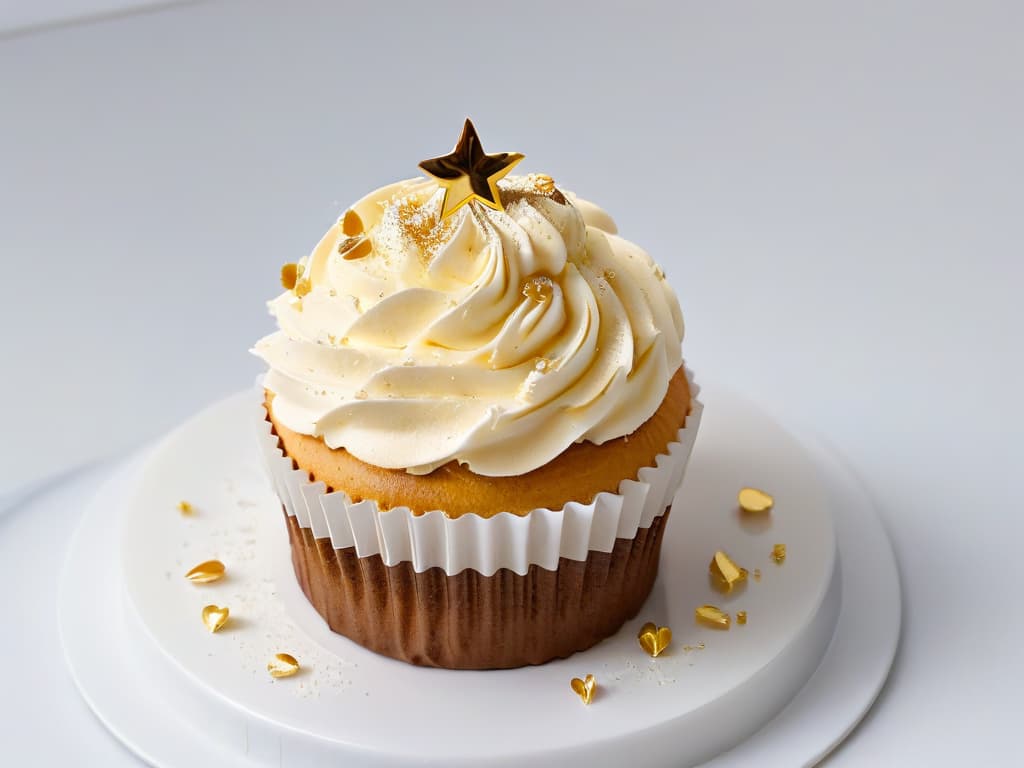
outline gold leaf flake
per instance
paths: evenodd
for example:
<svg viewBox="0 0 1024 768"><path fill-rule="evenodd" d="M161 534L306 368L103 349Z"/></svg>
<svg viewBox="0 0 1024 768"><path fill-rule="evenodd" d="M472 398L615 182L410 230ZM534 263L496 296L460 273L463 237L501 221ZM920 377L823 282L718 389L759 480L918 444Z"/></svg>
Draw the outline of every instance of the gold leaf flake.
<svg viewBox="0 0 1024 768"><path fill-rule="evenodd" d="M195 511L193 506L189 501L182 500L177 503L176 507L182 515L191 516Z"/></svg>
<svg viewBox="0 0 1024 768"><path fill-rule="evenodd" d="M294 293L296 297L301 298L307 295L312 289L311 281L307 278L303 277L297 281L294 287Z"/></svg>
<svg viewBox="0 0 1024 768"><path fill-rule="evenodd" d="M729 629L731 619L729 614L715 606L709 605L703 605L695 609L695 617L697 622L712 628L725 630Z"/></svg>
<svg viewBox="0 0 1024 768"><path fill-rule="evenodd" d="M596 678L591 674L587 674L584 679L576 678L572 679L570 684L573 691L578 695L585 705L589 705L593 699L597 689L597 685Z"/></svg>
<svg viewBox="0 0 1024 768"><path fill-rule="evenodd" d="M787 553L786 552L786 545L780 543L773 546L771 554L771 558L776 564L780 565L785 561Z"/></svg>
<svg viewBox="0 0 1024 768"><path fill-rule="evenodd" d="M524 296L538 303L543 303L547 301L552 297L554 290L552 280L546 276L537 276L528 280L523 284L522 293Z"/></svg>
<svg viewBox="0 0 1024 768"><path fill-rule="evenodd" d="M643 625L638 635L638 640L641 647L646 653L652 657L657 657L671 644L672 632L670 628L666 626L659 627L654 622L648 622Z"/></svg>
<svg viewBox="0 0 1024 768"><path fill-rule="evenodd" d="M552 177L546 174L531 174L529 180L532 182L533 188L536 192L545 195L551 195L555 190L555 183Z"/></svg>
<svg viewBox="0 0 1024 768"><path fill-rule="evenodd" d="M211 583L220 579L225 575L225 566L220 560L210 560L199 564L192 568L185 574L185 578L194 583L199 584Z"/></svg>
<svg viewBox="0 0 1024 768"><path fill-rule="evenodd" d="M295 657L287 653L278 653L267 663L267 670L271 677L276 678L283 678L293 676L300 670L300 666Z"/></svg>
<svg viewBox="0 0 1024 768"><path fill-rule="evenodd" d="M763 490L749 487L743 487L738 494L738 500L740 508L746 513L757 514L769 512L773 508L774 500L772 496Z"/></svg>
<svg viewBox="0 0 1024 768"><path fill-rule="evenodd" d="M353 210L349 209L345 213L341 221L341 230L344 235L351 237L364 233L364 225L359 215Z"/></svg>
<svg viewBox="0 0 1024 768"><path fill-rule="evenodd" d="M204 624L211 633L219 631L226 623L230 613L228 607L220 607L212 604L204 607L202 611L202 619Z"/></svg>
<svg viewBox="0 0 1024 768"><path fill-rule="evenodd" d="M339 243L338 252L345 260L355 260L363 258L369 255L372 251L372 242L363 235L359 235L354 237L349 237Z"/></svg>
<svg viewBox="0 0 1024 768"><path fill-rule="evenodd" d="M737 565L724 551L718 550L714 555L709 565L709 573L716 588L723 593L729 593L737 586L745 582L748 574L747 570Z"/></svg>
<svg viewBox="0 0 1024 768"><path fill-rule="evenodd" d="M737 611L736 617L736 621L738 625L745 625L747 622L747 613L745 610Z"/></svg>

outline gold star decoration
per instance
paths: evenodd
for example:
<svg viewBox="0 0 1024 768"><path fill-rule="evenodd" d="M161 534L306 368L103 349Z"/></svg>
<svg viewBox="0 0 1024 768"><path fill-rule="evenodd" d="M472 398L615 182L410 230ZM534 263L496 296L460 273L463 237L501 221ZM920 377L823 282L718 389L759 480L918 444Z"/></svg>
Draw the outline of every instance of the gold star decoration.
<svg viewBox="0 0 1024 768"><path fill-rule="evenodd" d="M485 154L472 121L467 118L460 139L451 154L423 161L418 165L422 170L435 179L445 191L441 219L446 218L463 206L475 200L495 210L503 210L497 184L524 156L519 153L500 153L492 155Z"/></svg>

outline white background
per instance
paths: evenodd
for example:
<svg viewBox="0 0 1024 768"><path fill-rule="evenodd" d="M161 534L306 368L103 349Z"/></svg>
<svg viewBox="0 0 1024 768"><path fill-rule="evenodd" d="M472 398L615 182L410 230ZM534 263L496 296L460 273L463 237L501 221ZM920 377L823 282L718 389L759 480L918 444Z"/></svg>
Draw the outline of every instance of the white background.
<svg viewBox="0 0 1024 768"><path fill-rule="evenodd" d="M486 149L523 151L522 171L544 172L612 211L624 235L641 243L663 264L687 316L686 358L700 375L752 396L789 424L815 429L836 446L867 485L894 539L904 581L905 636L892 678L873 713L829 763L836 766L1010 764L1017 759L1024 671L1019 597L1024 366L1021 362L1024 268L1024 8L997 2L556 4L521 0L515 3L198 3L52 25L53 8L0 5L0 285L0 401L4 406L0 493L157 436L211 400L250 384L259 367L246 348L272 326L263 303L278 290L277 269L307 252L345 205L376 185L415 174L417 161L449 150L466 115L473 116ZM89 3L64 2L58 12L88 10Z"/></svg>

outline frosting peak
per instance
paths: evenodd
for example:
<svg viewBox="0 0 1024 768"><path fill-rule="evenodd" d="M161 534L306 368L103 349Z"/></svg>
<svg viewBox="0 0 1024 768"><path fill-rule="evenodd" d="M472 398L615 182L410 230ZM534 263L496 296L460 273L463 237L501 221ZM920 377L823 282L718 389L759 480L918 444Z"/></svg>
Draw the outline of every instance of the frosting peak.
<svg viewBox="0 0 1024 768"><path fill-rule="evenodd" d="M269 303L281 329L258 342L254 350L270 367L264 386L275 394L275 417L294 431L317 436L371 464L423 474L455 459L481 475L519 475L541 466L578 441L602 442L631 433L656 411L681 360L682 318L677 299L658 268L642 249L617 236L613 220L599 208L556 189L548 176L510 176L498 183L504 212L473 202L442 218L444 191L433 181L413 179L384 187L362 198L299 264L297 285Z"/></svg>

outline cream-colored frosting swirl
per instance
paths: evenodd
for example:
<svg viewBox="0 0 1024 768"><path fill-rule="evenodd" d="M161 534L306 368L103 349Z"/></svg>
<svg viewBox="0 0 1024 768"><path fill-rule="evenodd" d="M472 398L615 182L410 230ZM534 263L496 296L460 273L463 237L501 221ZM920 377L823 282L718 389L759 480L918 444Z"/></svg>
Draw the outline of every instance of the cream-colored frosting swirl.
<svg viewBox="0 0 1024 768"><path fill-rule="evenodd" d="M600 443L633 432L657 410L681 361L682 317L679 305L660 268L637 246L617 236L613 220L599 208L534 177L510 177L499 183L504 212L473 203L438 221L443 193L433 181L415 179L380 188L353 205L373 249L367 256L345 259L338 251L352 245L338 224L330 229L309 257L302 260L306 290L286 292L269 303L281 329L259 341L253 351L270 365L264 386L275 394L274 416L293 431L318 437L370 464L424 474L454 459L482 476L520 475L549 462L576 441Z"/></svg>

